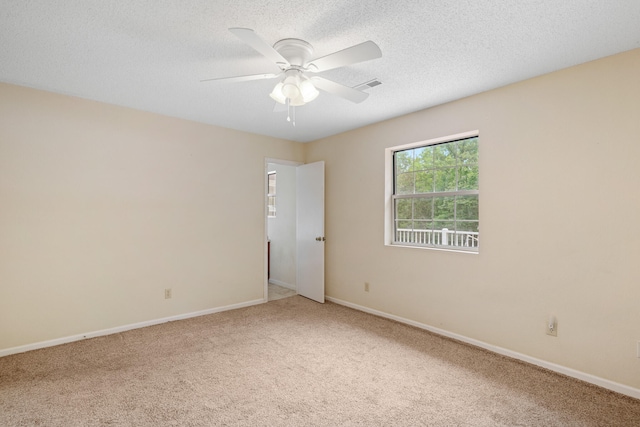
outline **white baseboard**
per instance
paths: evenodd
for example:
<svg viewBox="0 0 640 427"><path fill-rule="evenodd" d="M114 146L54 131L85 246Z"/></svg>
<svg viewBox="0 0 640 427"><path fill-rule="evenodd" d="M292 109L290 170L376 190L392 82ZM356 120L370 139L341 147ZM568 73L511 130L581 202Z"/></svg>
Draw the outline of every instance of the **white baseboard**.
<svg viewBox="0 0 640 427"><path fill-rule="evenodd" d="M0 357L24 352L73 342L85 339L108 335L159 324L201 316L255 305L264 303L264 299L260 299L236 304L183 314L157 319L91 332L46 341L5 349L0 349Z"/></svg>
<svg viewBox="0 0 640 427"><path fill-rule="evenodd" d="M377 316L386 318L423 329L434 333L476 346L504 356L519 360L571 377L599 386L606 389L638 399L640 399L640 389L625 385L566 367L510 350L457 334L425 324L345 301L335 298L326 296L326 300Z"/></svg>
<svg viewBox="0 0 640 427"><path fill-rule="evenodd" d="M285 282L280 281L276 279L269 279L269 283L284 287L290 289L294 291L297 291L296 286Z"/></svg>

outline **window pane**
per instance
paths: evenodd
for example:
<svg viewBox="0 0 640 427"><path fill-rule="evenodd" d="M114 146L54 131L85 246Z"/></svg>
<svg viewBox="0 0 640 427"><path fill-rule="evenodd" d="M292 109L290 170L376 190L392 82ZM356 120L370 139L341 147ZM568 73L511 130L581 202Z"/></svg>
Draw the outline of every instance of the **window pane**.
<svg viewBox="0 0 640 427"><path fill-rule="evenodd" d="M434 171L420 171L415 173L415 193L430 193L434 191Z"/></svg>
<svg viewBox="0 0 640 427"><path fill-rule="evenodd" d="M478 190L478 169L477 164L473 166L463 166L458 169L458 190Z"/></svg>
<svg viewBox="0 0 640 427"><path fill-rule="evenodd" d="M269 196L268 199L268 204L267 208L268 216L272 217L276 216L276 207L275 203L276 199L275 197Z"/></svg>
<svg viewBox="0 0 640 427"><path fill-rule="evenodd" d="M478 222L476 221L459 221L456 223L456 227L458 231L478 232Z"/></svg>
<svg viewBox="0 0 640 427"><path fill-rule="evenodd" d="M470 138L458 142L458 164L478 164L478 138Z"/></svg>
<svg viewBox="0 0 640 427"><path fill-rule="evenodd" d="M411 229L411 221L396 221L395 239L397 242L413 244L415 243L414 233Z"/></svg>
<svg viewBox="0 0 640 427"><path fill-rule="evenodd" d="M470 196L460 196L456 197L456 220L478 220L478 195L472 195Z"/></svg>
<svg viewBox="0 0 640 427"><path fill-rule="evenodd" d="M434 197L434 219L439 220L448 220L453 221L455 217L454 213L455 199L454 197Z"/></svg>
<svg viewBox="0 0 640 427"><path fill-rule="evenodd" d="M395 162L396 174L406 173L412 171L413 161L413 150L407 150L403 151L395 152L394 156Z"/></svg>
<svg viewBox="0 0 640 427"><path fill-rule="evenodd" d="M424 168L421 161L423 154L425 150L425 147L420 147L412 150L413 152L413 166L412 170L414 171L423 170Z"/></svg>
<svg viewBox="0 0 640 427"><path fill-rule="evenodd" d="M457 246L467 247L472 248L477 248L479 244L478 221L474 222L456 222L457 229L456 242Z"/></svg>
<svg viewBox="0 0 640 427"><path fill-rule="evenodd" d="M269 173L268 176L268 194L275 194L276 192L276 173Z"/></svg>
<svg viewBox="0 0 640 427"><path fill-rule="evenodd" d="M414 219L420 219L424 220L426 219L431 220L433 217L433 198L425 198L423 199L414 199Z"/></svg>
<svg viewBox="0 0 640 427"><path fill-rule="evenodd" d="M416 230L432 230L433 226L433 222L431 221L418 220L414 221L413 228Z"/></svg>
<svg viewBox="0 0 640 427"><path fill-rule="evenodd" d="M396 202L396 219L412 219L412 199L397 199Z"/></svg>
<svg viewBox="0 0 640 427"><path fill-rule="evenodd" d="M455 222L450 222L434 221L434 244L441 245L451 245L454 233L455 227Z"/></svg>
<svg viewBox="0 0 640 427"><path fill-rule="evenodd" d="M433 226L434 231L440 231L445 228L452 231L455 230L455 223L452 221L434 221Z"/></svg>
<svg viewBox="0 0 640 427"><path fill-rule="evenodd" d="M414 173L412 172L401 174L396 176L396 194L414 194Z"/></svg>
<svg viewBox="0 0 640 427"><path fill-rule="evenodd" d="M433 146L426 146L415 150L414 159L414 169L415 171L431 169L433 168Z"/></svg>
<svg viewBox="0 0 640 427"><path fill-rule="evenodd" d="M447 169L435 170L435 192L450 191L456 191L456 168L445 168Z"/></svg>
<svg viewBox="0 0 640 427"><path fill-rule="evenodd" d="M397 222L397 229L405 229L410 230L413 228L412 223L412 221L408 220L400 220L398 221Z"/></svg>
<svg viewBox="0 0 640 427"><path fill-rule="evenodd" d="M413 243L421 245L428 245L433 244L433 233L431 229L433 223L429 221L414 221L414 230L412 234Z"/></svg>
<svg viewBox="0 0 640 427"><path fill-rule="evenodd" d="M456 145L452 143L447 144L442 144L433 146L434 154L434 167L456 166Z"/></svg>

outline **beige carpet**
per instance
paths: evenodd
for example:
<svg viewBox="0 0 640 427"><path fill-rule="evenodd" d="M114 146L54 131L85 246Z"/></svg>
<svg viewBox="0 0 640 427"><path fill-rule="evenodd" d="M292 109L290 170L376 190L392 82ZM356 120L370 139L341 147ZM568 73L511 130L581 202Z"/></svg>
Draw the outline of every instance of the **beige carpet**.
<svg viewBox="0 0 640 427"><path fill-rule="evenodd" d="M297 295L253 307L140 329L27 353L0 358L0 426L502 426L640 426L640 401L624 396L410 327L333 304L318 304Z"/></svg>

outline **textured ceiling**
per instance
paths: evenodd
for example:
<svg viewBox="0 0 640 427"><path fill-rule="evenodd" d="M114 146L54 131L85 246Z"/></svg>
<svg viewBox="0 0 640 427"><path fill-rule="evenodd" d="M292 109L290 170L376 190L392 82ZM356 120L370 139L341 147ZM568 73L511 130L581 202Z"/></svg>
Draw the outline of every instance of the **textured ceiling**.
<svg viewBox="0 0 640 427"><path fill-rule="evenodd" d="M393 0L315 0L235 0L231 1L193 0L0 0L0 81L22 85L289 140L310 141L422 109L591 60L640 47L640 0L493 0ZM369 99L357 105L323 92L314 102L296 109L297 122L295 127L286 121L286 113L274 110L274 101L268 96L276 81L266 80L239 83L199 82L207 78L275 72L279 69L228 31L229 26L251 28L270 44L289 37L304 39L314 45L316 58L370 39L379 44L384 56L379 59L327 72L323 76L353 87L375 78L384 84L368 89Z"/></svg>

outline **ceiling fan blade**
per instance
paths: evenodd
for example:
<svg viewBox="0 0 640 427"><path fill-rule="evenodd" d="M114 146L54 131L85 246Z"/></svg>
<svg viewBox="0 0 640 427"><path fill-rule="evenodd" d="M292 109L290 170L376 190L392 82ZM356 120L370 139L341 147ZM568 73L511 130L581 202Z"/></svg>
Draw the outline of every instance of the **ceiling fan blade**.
<svg viewBox="0 0 640 427"><path fill-rule="evenodd" d="M359 44L325 56L314 60L308 65L309 71L314 72L321 72L378 58L382 57L382 53L377 44L372 41L367 41Z"/></svg>
<svg viewBox="0 0 640 427"><path fill-rule="evenodd" d="M355 103L362 103L369 95L368 93L352 88L318 76L310 77L311 81L316 88L341 97Z"/></svg>
<svg viewBox="0 0 640 427"><path fill-rule="evenodd" d="M230 33L231 32L255 50L274 62L280 66L286 68L290 66L289 62L277 51L254 32L253 30L245 28L229 28Z"/></svg>
<svg viewBox="0 0 640 427"><path fill-rule="evenodd" d="M214 78L201 80L200 82L216 81L233 82L240 82L256 80L265 79L269 79L276 78L282 74L280 73L273 74L272 72L268 74L261 74L249 75L230 77Z"/></svg>

